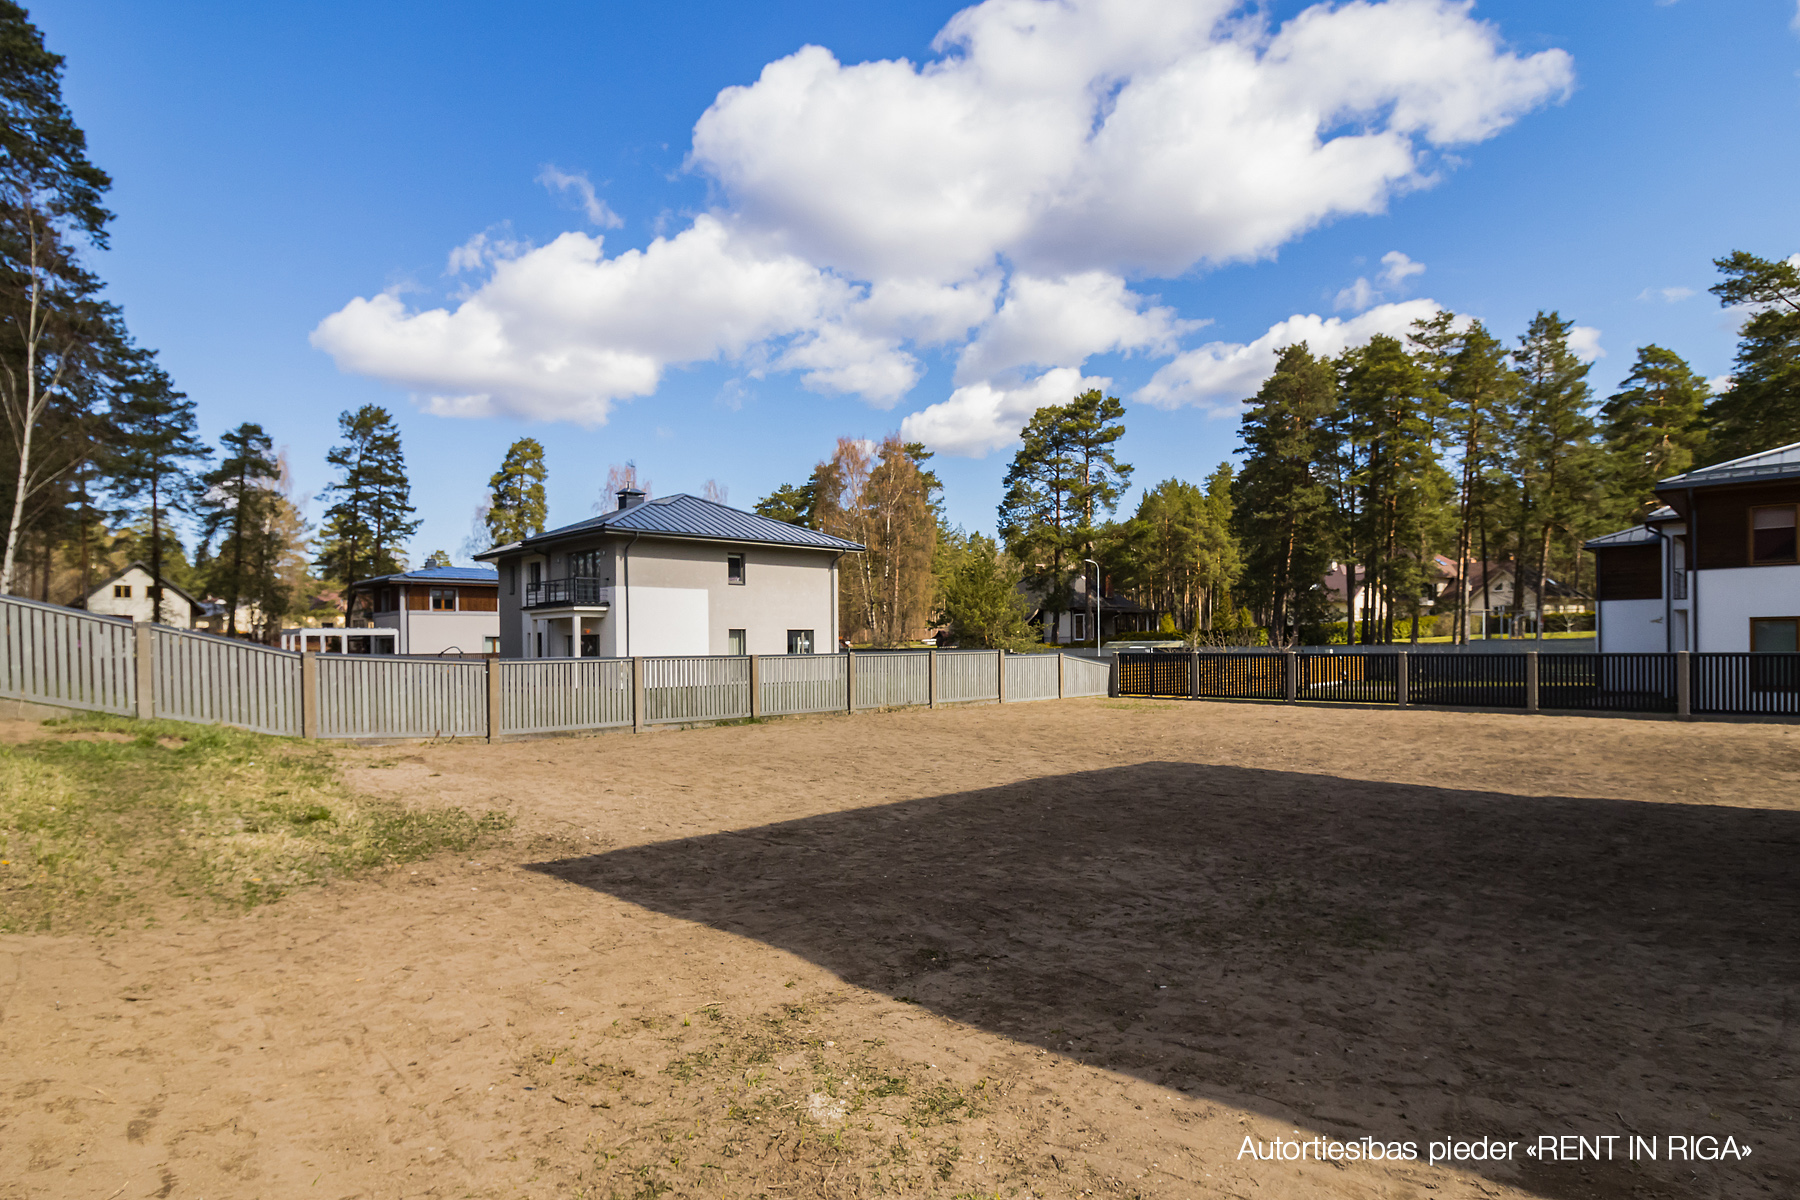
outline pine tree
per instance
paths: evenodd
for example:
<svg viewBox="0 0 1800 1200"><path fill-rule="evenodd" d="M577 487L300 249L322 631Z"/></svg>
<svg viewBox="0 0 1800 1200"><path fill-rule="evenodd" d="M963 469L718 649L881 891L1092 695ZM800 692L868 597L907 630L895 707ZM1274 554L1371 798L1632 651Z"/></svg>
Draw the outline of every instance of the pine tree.
<svg viewBox="0 0 1800 1200"><path fill-rule="evenodd" d="M485 520L493 545L502 545L520 541L543 533L547 518L545 483L547 475L543 447L535 438L521 438L511 445L499 469L489 480L490 498Z"/></svg>
<svg viewBox="0 0 1800 1200"><path fill-rule="evenodd" d="M80 245L105 248L108 214L101 202L111 180L87 159L85 138L60 94L63 58L49 51L22 7L0 0L0 406L6 418L5 466L8 470L5 546L0 558L0 591L11 591L22 540L34 516L56 524L48 494L86 459L90 421L99 396L81 377L91 368L97 350L115 352L122 347L122 326L114 309L98 301L99 281L80 264Z"/></svg>
<svg viewBox="0 0 1800 1200"><path fill-rule="evenodd" d="M999 508L999 531L1010 554L1025 565L1025 580L1041 595L1043 609L1053 614L1069 609L1072 580L1083 559L1092 556L1099 531L1096 522L1101 513L1114 511L1133 470L1116 459L1116 444L1124 434L1122 402L1095 390L1076 396L1068 404L1040 407L1021 432L1021 443L1003 483L1007 490Z"/></svg>
<svg viewBox="0 0 1800 1200"><path fill-rule="evenodd" d="M953 644L963 648L1026 650L1040 645L1030 619L1030 606L1018 589L1021 575L1018 566L1001 553L995 542L979 534L965 535L956 529L943 541L938 562L939 580L936 619L946 625Z"/></svg>
<svg viewBox="0 0 1800 1200"><path fill-rule="evenodd" d="M1680 356L1660 346L1641 347L1632 372L1621 384L1621 390L1606 401L1602 411L1612 517L1637 522L1658 505L1653 489L1658 480L1680 474L1692 467L1705 440L1704 408L1709 395L1708 384Z"/></svg>
<svg viewBox="0 0 1800 1200"><path fill-rule="evenodd" d="M799 485L784 484L754 505L753 511L768 518L815 529L820 528L817 507L819 489L816 473L807 483Z"/></svg>
<svg viewBox="0 0 1800 1200"><path fill-rule="evenodd" d="M404 569L404 544L419 527L410 500L410 491L399 434L390 414L380 406L368 405L339 417L343 443L329 453L326 460L342 473L324 492L335 501L327 508L318 567L347 587L362 579L397 573Z"/></svg>
<svg viewBox="0 0 1800 1200"><path fill-rule="evenodd" d="M1519 481L1520 553L1526 548L1526 537L1535 534L1536 632L1541 639L1550 556L1555 535L1576 544L1599 509L1598 468L1586 365L1568 347L1568 335L1575 325L1553 312L1538 312L1513 354L1520 383L1514 456L1515 474Z"/></svg>
<svg viewBox="0 0 1800 1200"><path fill-rule="evenodd" d="M1800 441L1800 268L1793 259L1776 262L1738 251L1714 262L1727 278L1710 289L1724 306L1751 306L1754 311L1742 328L1731 389L1721 392L1706 408L1708 435L1703 455L1708 463L1725 461Z"/></svg>
<svg viewBox="0 0 1800 1200"><path fill-rule="evenodd" d="M1311 637L1328 618L1328 601L1320 584L1330 565L1333 514L1323 466L1332 454L1330 425L1336 402L1334 370L1329 362L1313 356L1305 342L1282 349L1275 369L1246 408L1239 427L1245 461L1232 486L1233 521L1244 562L1241 592L1268 625L1272 644L1289 644L1296 637Z"/></svg>
<svg viewBox="0 0 1800 1200"><path fill-rule="evenodd" d="M174 389L168 377L147 352L135 351L133 366L125 387L113 398L110 415L112 449L104 467L111 493L141 513L147 525L149 566L154 580L152 621L162 622L162 583L173 537L171 516L194 512L202 496L194 467L212 454L198 435L194 402Z"/></svg>
<svg viewBox="0 0 1800 1200"><path fill-rule="evenodd" d="M207 589L226 603L228 635L237 635L237 610L242 603L251 603L266 617L286 607L276 572L279 550L273 544L278 538L275 527L280 471L271 440L259 424L245 422L221 437L223 456L218 466L202 478L205 489L200 505L204 516L202 544L210 558ZM220 540L216 551L211 549L215 538Z"/></svg>

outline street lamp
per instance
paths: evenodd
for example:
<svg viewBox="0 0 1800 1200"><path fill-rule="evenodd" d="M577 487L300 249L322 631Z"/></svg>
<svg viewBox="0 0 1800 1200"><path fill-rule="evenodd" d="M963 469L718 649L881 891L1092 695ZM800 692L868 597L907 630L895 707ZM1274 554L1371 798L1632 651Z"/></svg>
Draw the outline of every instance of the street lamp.
<svg viewBox="0 0 1800 1200"><path fill-rule="evenodd" d="M1100 586L1100 576L1099 565L1094 559L1084 559L1083 562L1095 566L1094 579L1094 589L1091 595L1093 618L1092 632L1094 639L1097 659L1100 652L1100 634L1098 620L1098 594Z"/></svg>

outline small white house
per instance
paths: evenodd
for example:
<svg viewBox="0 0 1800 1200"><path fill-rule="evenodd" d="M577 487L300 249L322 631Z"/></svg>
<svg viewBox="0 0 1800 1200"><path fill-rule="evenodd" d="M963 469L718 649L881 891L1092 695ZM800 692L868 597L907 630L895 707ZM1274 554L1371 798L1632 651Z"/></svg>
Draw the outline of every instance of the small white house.
<svg viewBox="0 0 1800 1200"><path fill-rule="evenodd" d="M1795 652L1800 643L1800 442L1659 481L1655 492L1665 506L1651 513L1642 525L1590 540L1586 545L1596 555L1599 603L1599 648L1605 652Z"/></svg>
<svg viewBox="0 0 1800 1200"><path fill-rule="evenodd" d="M617 510L491 550L476 557L498 564L500 657L524 659L649 656L810 654L835 651L838 641L838 561L864 548L857 543L685 494L647 500L636 490L620 491Z"/></svg>
<svg viewBox="0 0 1800 1200"><path fill-rule="evenodd" d="M147 622L152 620L157 604L157 590L161 591L161 625L190 630L205 606L200 600L165 580L159 584L144 563L135 560L117 575L96 587L85 599L83 606L91 613Z"/></svg>

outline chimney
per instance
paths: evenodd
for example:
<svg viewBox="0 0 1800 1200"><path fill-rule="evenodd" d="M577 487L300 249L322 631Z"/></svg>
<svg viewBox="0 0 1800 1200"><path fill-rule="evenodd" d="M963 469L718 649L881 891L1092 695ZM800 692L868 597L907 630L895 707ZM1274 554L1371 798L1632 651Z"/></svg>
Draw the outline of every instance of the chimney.
<svg viewBox="0 0 1800 1200"><path fill-rule="evenodd" d="M618 510L624 510L644 502L645 492L634 488L624 488L617 491Z"/></svg>

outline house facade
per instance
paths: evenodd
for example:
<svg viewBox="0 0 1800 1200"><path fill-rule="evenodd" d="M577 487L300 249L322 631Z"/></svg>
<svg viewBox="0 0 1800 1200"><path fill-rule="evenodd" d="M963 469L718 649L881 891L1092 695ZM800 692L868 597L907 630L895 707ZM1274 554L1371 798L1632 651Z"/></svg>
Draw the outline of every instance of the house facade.
<svg viewBox="0 0 1800 1200"><path fill-rule="evenodd" d="M1639 526L1590 540L1585 546L1595 553L1599 583L1599 644L1601 651L1793 652L1800 649L1800 442L1662 480L1655 490L1663 504Z"/></svg>
<svg viewBox="0 0 1800 1200"><path fill-rule="evenodd" d="M431 567L358 581L347 590L348 627L352 629L371 627L396 630L394 638L371 644L371 652L410 655L478 655L499 653L500 627L497 572L490 566L468 567Z"/></svg>
<svg viewBox="0 0 1800 1200"><path fill-rule="evenodd" d="M863 551L857 543L685 494L649 500L629 488L618 494L619 508L607 514L488 551L477 557L498 567L499 655L511 659L750 654L769 655L834 652L838 645L838 564L844 555Z"/></svg>
<svg viewBox="0 0 1800 1200"><path fill-rule="evenodd" d="M161 590L161 624L180 629L193 629L204 608L202 601L165 580L159 585L145 564L134 561L118 574L96 587L86 596L82 606L94 614L147 622L151 621L156 607L156 588Z"/></svg>

